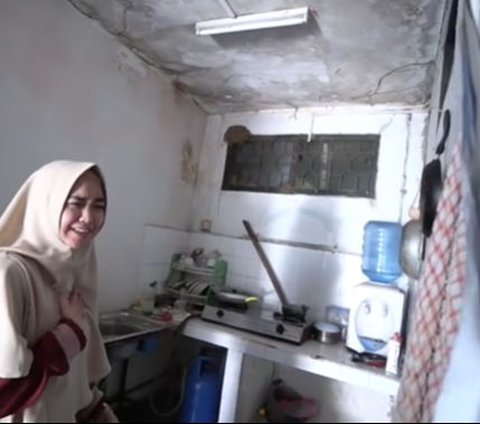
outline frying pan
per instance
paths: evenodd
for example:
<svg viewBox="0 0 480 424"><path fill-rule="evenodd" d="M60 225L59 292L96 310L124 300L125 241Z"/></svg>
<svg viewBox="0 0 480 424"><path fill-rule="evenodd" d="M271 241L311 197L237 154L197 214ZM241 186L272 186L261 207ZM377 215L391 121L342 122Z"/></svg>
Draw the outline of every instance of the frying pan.
<svg viewBox="0 0 480 424"><path fill-rule="evenodd" d="M255 296L251 296L239 293L224 291L220 290L218 291L214 291L216 297L222 302L228 304L241 305L245 305L249 303L255 302L259 299Z"/></svg>
<svg viewBox="0 0 480 424"><path fill-rule="evenodd" d="M446 140L449 134L451 121L450 110L446 109L444 113L443 120L443 135L436 149L437 158L428 163L423 169L421 178L420 201L420 217L422 225L422 232L425 237L429 237L432 232L433 223L436 216L438 202L440 198L443 189L442 170L441 166L440 155L444 152Z"/></svg>

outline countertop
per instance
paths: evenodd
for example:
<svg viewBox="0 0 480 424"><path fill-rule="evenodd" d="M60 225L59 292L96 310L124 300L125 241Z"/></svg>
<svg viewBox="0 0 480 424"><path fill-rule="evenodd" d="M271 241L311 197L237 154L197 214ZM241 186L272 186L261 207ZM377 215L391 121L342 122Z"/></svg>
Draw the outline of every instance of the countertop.
<svg viewBox="0 0 480 424"><path fill-rule="evenodd" d="M198 316L192 315L188 312L175 308L169 307L160 309L147 318L151 320L157 318L159 325L158 331L180 327L183 335L220 346L228 349L230 353L246 354L272 361L329 378L367 388L387 394L396 396L399 385L399 378L385 373L385 369L351 361L351 353L345 347L343 343L331 344L322 344L315 340L308 340L299 345L275 339L203 320ZM166 312L170 315L171 321L160 323Z"/></svg>
<svg viewBox="0 0 480 424"><path fill-rule="evenodd" d="M320 343L314 340L308 340L299 345L281 341L214 323L208 322L196 317L190 317L183 328L184 335L208 342L235 351L269 360L329 378L379 391L383 393L395 396L399 386L399 377L387 375L383 368L377 368L364 364L351 362L351 354L342 343L330 345Z"/></svg>

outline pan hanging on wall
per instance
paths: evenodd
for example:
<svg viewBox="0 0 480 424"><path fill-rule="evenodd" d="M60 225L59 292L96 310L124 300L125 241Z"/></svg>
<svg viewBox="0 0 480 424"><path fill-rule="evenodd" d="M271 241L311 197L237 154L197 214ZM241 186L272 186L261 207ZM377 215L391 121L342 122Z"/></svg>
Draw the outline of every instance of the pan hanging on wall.
<svg viewBox="0 0 480 424"><path fill-rule="evenodd" d="M447 108L444 113L443 118L443 132L442 137L436 149L437 158L429 162L423 169L421 178L420 201L420 217L422 224L422 231L425 237L429 237L432 232L433 223L436 215L438 202L440 198L443 189L442 170L440 155L444 152L446 143L450 130L451 119L450 112Z"/></svg>

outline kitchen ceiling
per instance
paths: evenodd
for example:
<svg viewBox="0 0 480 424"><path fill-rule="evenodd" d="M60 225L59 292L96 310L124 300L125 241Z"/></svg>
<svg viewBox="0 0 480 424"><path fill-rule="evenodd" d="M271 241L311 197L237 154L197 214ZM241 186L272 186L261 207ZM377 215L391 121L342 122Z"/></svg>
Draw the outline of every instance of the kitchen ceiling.
<svg viewBox="0 0 480 424"><path fill-rule="evenodd" d="M189 94L204 111L210 114L284 108L312 107L325 105L354 104L426 105L429 100L436 58L447 0L158 0L68 0L78 10L99 23L131 50L150 64L172 76L175 86L180 90ZM300 7L309 6L309 18L306 24L201 37L195 34L195 22Z"/></svg>

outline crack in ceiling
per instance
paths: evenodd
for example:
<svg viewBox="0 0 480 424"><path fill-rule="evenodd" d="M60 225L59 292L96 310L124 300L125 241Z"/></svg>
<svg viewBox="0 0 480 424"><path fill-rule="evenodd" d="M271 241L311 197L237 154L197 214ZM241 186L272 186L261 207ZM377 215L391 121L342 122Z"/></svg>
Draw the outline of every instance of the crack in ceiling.
<svg viewBox="0 0 480 424"><path fill-rule="evenodd" d="M382 104L408 106L426 106L429 101L437 52L447 0L227 0L189 0L67 0L79 11L100 24L149 65L161 70L171 76L176 87L191 96L206 113L242 112L269 109L311 107L340 104ZM305 25L211 36L195 36L195 23L199 21L305 6L310 7L309 20Z"/></svg>

